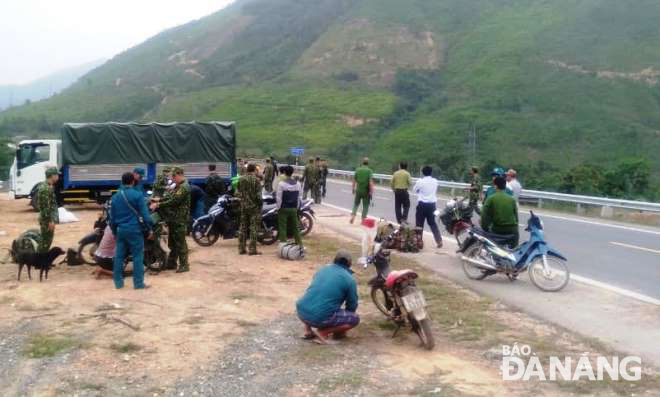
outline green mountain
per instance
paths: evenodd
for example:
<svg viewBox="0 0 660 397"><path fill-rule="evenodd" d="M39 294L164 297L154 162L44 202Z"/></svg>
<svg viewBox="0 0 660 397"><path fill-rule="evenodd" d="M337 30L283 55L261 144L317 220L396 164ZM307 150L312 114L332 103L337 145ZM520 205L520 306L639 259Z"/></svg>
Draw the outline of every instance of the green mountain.
<svg viewBox="0 0 660 397"><path fill-rule="evenodd" d="M401 159L416 165L432 163L444 178L463 179L467 165L478 164L486 168L496 164L517 168L526 187L651 199L658 194L660 163L660 50L660 1L646 0L240 0L210 16L164 32L108 61L53 98L0 113L0 133L6 136L54 134L65 121L230 119L238 122L240 154L286 156L290 146L304 146L307 154L327 157L336 165L347 167L363 155L371 156L377 170L388 171Z"/></svg>

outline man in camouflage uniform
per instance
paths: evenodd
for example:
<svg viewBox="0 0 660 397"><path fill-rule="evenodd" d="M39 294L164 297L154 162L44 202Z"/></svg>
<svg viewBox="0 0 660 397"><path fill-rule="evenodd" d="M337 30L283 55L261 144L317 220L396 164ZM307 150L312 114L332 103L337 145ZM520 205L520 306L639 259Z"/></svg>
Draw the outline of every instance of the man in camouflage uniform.
<svg viewBox="0 0 660 397"><path fill-rule="evenodd" d="M480 179L478 167L471 167L471 182L469 190L469 205L477 214L481 214L477 203L481 200L483 189L483 184Z"/></svg>
<svg viewBox="0 0 660 397"><path fill-rule="evenodd" d="M264 182L264 190L269 193L273 193L273 182L275 175L275 170L270 158L266 159L266 165L263 172Z"/></svg>
<svg viewBox="0 0 660 397"><path fill-rule="evenodd" d="M39 245L39 253L46 253L50 248L54 237L55 225L59 222L58 209L56 198L54 190L54 185L58 182L59 176L57 168L52 167L45 170L46 181L41 183L37 191L37 201L39 213L39 219L41 239Z"/></svg>
<svg viewBox="0 0 660 397"><path fill-rule="evenodd" d="M157 176L156 180L153 187L153 197L162 197L164 196L168 186L170 178L171 168L169 167L164 167L161 174Z"/></svg>
<svg viewBox="0 0 660 397"><path fill-rule="evenodd" d="M309 163L305 166L302 177L303 189L303 200L306 200L309 192L312 188L313 184L316 183L315 178L317 174L314 159L309 159Z"/></svg>
<svg viewBox="0 0 660 397"><path fill-rule="evenodd" d="M225 194L227 190L227 187L223 178L219 176L216 172L216 166L213 164L209 165L209 169L210 173L206 180L205 185L206 183L205 191L206 195L205 202L205 211L208 211L210 207L216 204L219 197Z"/></svg>
<svg viewBox="0 0 660 397"><path fill-rule="evenodd" d="M166 269L176 269L176 273L180 273L189 271L188 255L188 249L186 239L187 230L190 214L190 187L184 176L183 168L175 167L172 172L176 186L173 191L167 194L163 199L152 204L152 210L159 208L167 211L163 214L169 230L168 241L168 245L170 252L167 262ZM177 258L179 263L177 269Z"/></svg>
<svg viewBox="0 0 660 397"><path fill-rule="evenodd" d="M238 196L240 199L240 219L239 242L239 254L260 255L256 248L257 240L257 234L260 228L262 203L260 183L255 175L256 168L254 164L248 164L247 169L247 174L241 177L238 182ZM250 240L249 251L246 250L246 241L249 235Z"/></svg>

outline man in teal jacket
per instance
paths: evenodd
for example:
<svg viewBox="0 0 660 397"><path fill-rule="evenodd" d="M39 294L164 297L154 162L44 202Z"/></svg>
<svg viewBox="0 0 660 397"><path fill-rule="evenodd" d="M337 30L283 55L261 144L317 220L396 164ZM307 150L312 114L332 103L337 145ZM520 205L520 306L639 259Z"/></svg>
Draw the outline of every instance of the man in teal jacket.
<svg viewBox="0 0 660 397"><path fill-rule="evenodd" d="M135 289L146 289L144 282L144 268L143 264L144 254L144 236L138 215L142 219L148 229L152 230L153 226L150 214L149 214L144 196L137 190L133 188L135 183L133 174L129 172L122 175L122 185L117 193L112 197L110 213L110 226L113 234L116 238L116 248L113 265L113 280L117 289L123 288L124 284L123 275L123 267L127 252L130 251L133 263L133 284ZM152 232L148 238L153 238Z"/></svg>
<svg viewBox="0 0 660 397"><path fill-rule="evenodd" d="M505 173L504 169L500 167L495 167L492 172L491 175L493 179L493 184L487 190L484 196L483 201L484 202L492 195L496 193L495 179L499 177L505 178ZM510 196L515 196L512 190L505 186L504 192Z"/></svg>
<svg viewBox="0 0 660 397"><path fill-rule="evenodd" d="M359 316L355 313L358 306L357 284L350 269L352 263L351 254L343 249L337 252L333 263L322 268L315 274L311 284L303 296L298 301L296 305L298 317L305 325L305 339L317 338L317 343L326 344L332 343L327 339L331 334L336 339L344 337L346 332L359 324ZM345 309L340 308L345 304Z"/></svg>

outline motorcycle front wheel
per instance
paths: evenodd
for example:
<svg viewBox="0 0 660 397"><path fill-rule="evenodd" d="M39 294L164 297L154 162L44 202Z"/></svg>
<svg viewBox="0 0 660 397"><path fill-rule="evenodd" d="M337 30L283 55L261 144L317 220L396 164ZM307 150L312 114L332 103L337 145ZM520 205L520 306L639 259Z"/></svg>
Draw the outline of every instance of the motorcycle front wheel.
<svg viewBox="0 0 660 397"><path fill-rule="evenodd" d="M192 231L192 238L198 245L202 246L207 247L211 246L216 243L220 236L213 228L206 234L206 225L198 224L193 226Z"/></svg>
<svg viewBox="0 0 660 397"><path fill-rule="evenodd" d="M568 284L570 277L570 272L565 261L555 257L547 256L546 258L548 267L548 271L545 270L542 257L537 257L530 265L528 269L530 279L535 286L540 289L547 292L556 292L561 290Z"/></svg>
<svg viewBox="0 0 660 397"><path fill-rule="evenodd" d="M409 320L411 323L414 331L418 336L423 346L428 350L432 350L435 345L434 337L431 328L431 323L428 317L421 320L417 321L411 313L409 316Z"/></svg>
<svg viewBox="0 0 660 397"><path fill-rule="evenodd" d="M89 265L96 265L96 262L94 258L94 254L98 248L98 244L94 241L79 245L77 254L80 259L85 263Z"/></svg>
<svg viewBox="0 0 660 397"><path fill-rule="evenodd" d="M273 230L268 231L262 230L260 231L259 231L257 239L261 244L266 245L270 245L274 244L277 240L278 239L277 232Z"/></svg>

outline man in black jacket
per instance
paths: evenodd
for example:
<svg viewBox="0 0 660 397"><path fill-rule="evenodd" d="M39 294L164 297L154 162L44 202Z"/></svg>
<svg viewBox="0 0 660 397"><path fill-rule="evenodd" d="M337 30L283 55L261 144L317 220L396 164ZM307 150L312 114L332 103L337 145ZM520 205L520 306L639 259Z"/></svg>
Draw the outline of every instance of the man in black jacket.
<svg viewBox="0 0 660 397"><path fill-rule="evenodd" d="M298 209L301 201L302 189L300 185L292 176L294 171L292 166L286 166L284 172L287 178L278 183L276 197L278 208L278 234L280 242L286 243L289 229L292 233L296 244L302 247L302 243L298 218Z"/></svg>

